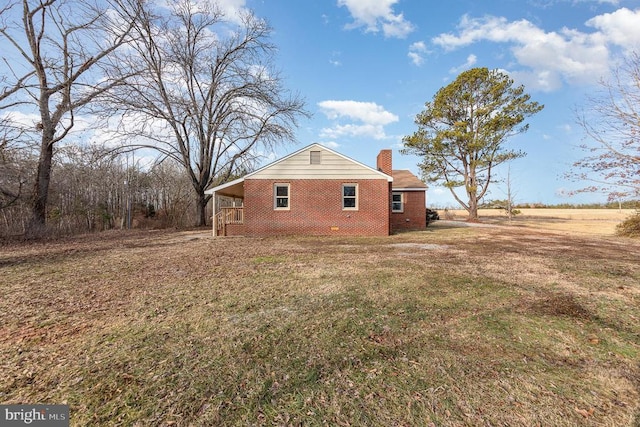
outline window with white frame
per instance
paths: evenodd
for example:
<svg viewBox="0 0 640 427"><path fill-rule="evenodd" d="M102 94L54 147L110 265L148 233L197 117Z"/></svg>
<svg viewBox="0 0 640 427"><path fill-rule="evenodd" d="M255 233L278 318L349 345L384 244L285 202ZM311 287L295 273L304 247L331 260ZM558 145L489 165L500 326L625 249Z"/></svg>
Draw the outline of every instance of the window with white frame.
<svg viewBox="0 0 640 427"><path fill-rule="evenodd" d="M402 213L404 204L403 197L403 193L399 192L393 192L392 195L392 212Z"/></svg>
<svg viewBox="0 0 640 427"><path fill-rule="evenodd" d="M357 184L342 184L342 204L343 210L358 210L358 188Z"/></svg>
<svg viewBox="0 0 640 427"><path fill-rule="evenodd" d="M290 210L290 184L286 183L275 183L274 186L274 210Z"/></svg>

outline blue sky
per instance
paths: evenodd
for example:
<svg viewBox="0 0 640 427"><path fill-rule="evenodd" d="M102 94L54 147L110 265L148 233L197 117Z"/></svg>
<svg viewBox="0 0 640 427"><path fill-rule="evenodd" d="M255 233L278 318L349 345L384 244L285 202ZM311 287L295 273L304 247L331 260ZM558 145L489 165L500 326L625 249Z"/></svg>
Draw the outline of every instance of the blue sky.
<svg viewBox="0 0 640 427"><path fill-rule="evenodd" d="M572 163L586 154L577 147L585 141L583 131L576 123L575 112L598 87L598 80L605 78L634 49L640 49L640 0L452 0L439 2L422 0L216 0L231 21L242 9L251 9L273 27L272 40L278 49L276 68L280 70L287 87L302 96L312 117L301 121L296 133L297 145L282 146L275 152L265 154L265 164L312 143L319 143L372 167L380 149L392 148L394 168L410 170L419 176L418 157L400 155L402 138L416 131L414 118L439 89L453 81L461 71L474 67L486 67L506 72L538 102L545 105L544 110L528 120L529 132L511 138L508 143L512 148L527 152L527 156L510 163L512 190L516 202L569 203L605 202L606 194L585 194L568 198L566 193L582 185L564 178ZM427 195L429 207L457 206L448 190L431 184ZM492 186L487 199L506 199L505 185L498 183ZM497 170L497 179L506 179L507 167ZM7 48L1 56L17 54Z"/></svg>
<svg viewBox="0 0 640 427"><path fill-rule="evenodd" d="M460 72L472 67L486 67L505 71L537 101L545 105L545 109L529 120L530 130L509 140L509 144L528 153L525 158L511 162L511 180L516 202L577 203L607 200L605 195L585 195L568 198L561 193L581 186L563 178L572 162L585 154L576 147L583 142L583 132L575 122L575 111L596 88L598 80L606 77L624 55L640 45L640 1L610 0L495 0L487 1L455 0L444 2L417 0L328 0L306 1L276 0L230 0L223 3L229 10L247 7L273 26L273 41L278 47L277 65L291 90L298 91L306 100L312 118L303 120L297 132L298 145L285 147L273 155L280 156L316 141L373 167L379 149L393 148L394 168L411 170L419 176L418 158L401 155L402 137L415 131L414 117L440 88L453 81ZM431 185L428 194L428 206L454 206L455 202L446 189ZM498 184L491 189L490 199L506 198L505 186ZM498 178L506 178L506 168L501 168Z"/></svg>

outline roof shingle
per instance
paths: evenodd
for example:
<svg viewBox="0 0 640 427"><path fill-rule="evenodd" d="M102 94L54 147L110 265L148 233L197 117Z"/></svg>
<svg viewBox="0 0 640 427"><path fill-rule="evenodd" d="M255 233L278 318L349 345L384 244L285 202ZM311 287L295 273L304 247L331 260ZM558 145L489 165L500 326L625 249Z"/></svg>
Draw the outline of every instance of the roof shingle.
<svg viewBox="0 0 640 427"><path fill-rule="evenodd" d="M393 170L392 172L393 182L392 187L395 189L409 189L407 188L415 189L419 188L427 190L427 185L412 173L408 170Z"/></svg>

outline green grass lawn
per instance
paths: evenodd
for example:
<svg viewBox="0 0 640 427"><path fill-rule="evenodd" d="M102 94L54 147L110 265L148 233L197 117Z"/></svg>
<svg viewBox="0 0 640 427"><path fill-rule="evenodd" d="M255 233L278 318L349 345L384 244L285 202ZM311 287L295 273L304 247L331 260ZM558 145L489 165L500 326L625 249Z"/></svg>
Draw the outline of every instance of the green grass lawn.
<svg viewBox="0 0 640 427"><path fill-rule="evenodd" d="M0 247L0 403L67 403L71 407L71 425L286 425L475 426L479 425L640 426L640 241L607 238L573 237L506 227L449 228L437 225L425 231L380 238L212 238L203 233L138 232L133 234L107 233L47 243L15 244Z"/></svg>

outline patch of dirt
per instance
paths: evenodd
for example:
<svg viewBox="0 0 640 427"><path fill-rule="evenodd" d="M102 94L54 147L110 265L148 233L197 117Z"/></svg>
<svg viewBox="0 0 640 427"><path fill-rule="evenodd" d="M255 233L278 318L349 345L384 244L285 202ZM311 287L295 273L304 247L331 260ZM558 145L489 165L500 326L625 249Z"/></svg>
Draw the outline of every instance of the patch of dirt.
<svg viewBox="0 0 640 427"><path fill-rule="evenodd" d="M533 313L552 316L573 318L581 320L589 320L594 317L592 313L577 301L573 295L562 294L558 293L535 301L526 308Z"/></svg>

